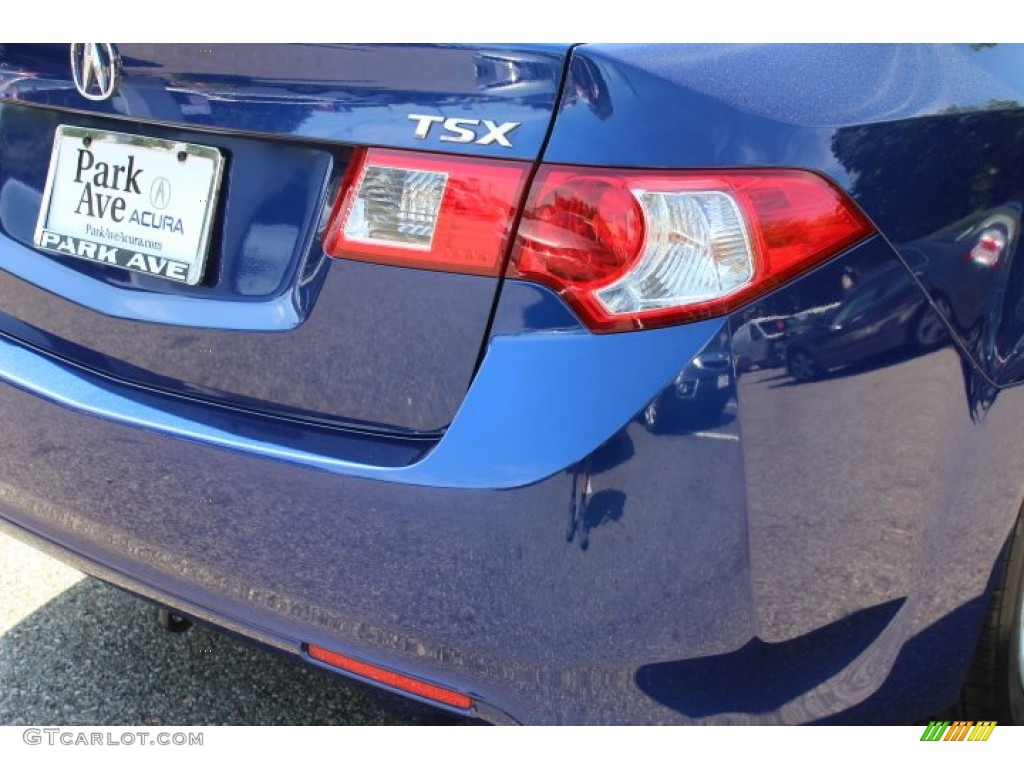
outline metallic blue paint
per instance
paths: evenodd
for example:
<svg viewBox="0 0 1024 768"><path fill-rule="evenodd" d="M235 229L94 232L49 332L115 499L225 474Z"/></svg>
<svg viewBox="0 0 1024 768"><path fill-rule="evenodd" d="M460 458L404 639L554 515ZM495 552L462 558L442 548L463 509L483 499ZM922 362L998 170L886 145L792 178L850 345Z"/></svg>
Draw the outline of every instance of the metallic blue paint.
<svg viewBox="0 0 1024 768"><path fill-rule="evenodd" d="M174 45L117 44L124 70L118 96L106 102L91 102L78 94L71 79L68 45L0 45L0 98L68 109L166 123L314 140L534 160L547 133L568 45L285 45L270 47L246 44ZM415 139L410 113L522 123L510 135L512 149L495 144L467 145L441 141L437 130L425 140Z"/></svg>
<svg viewBox="0 0 1024 768"><path fill-rule="evenodd" d="M26 282L3 278L0 293L7 313L49 334L46 349L84 363L82 348L92 351L90 363L101 373L125 376L135 382L273 414L414 433L439 433L451 422L475 368L498 284L497 279L390 269L329 259L321 247L321 232L350 153L349 148L261 141L227 134L212 135L0 103L0 229L9 237L0 248L0 268ZM162 136L217 146L228 158L218 226L214 229L206 276L199 285L189 286L88 261L29 251L47 172L48 156L57 124L70 121L80 126ZM437 314L438 301L453 311Z"/></svg>
<svg viewBox="0 0 1024 768"><path fill-rule="evenodd" d="M1020 48L581 46L574 50L544 161L663 167L796 165L832 175L856 198L881 229L876 236L728 317L674 328L600 336L589 335L555 293L513 280L501 285L479 364L446 429L421 437L376 428L315 424L283 411L268 416L235 393L213 405L194 391L169 392L149 367L137 382L115 365L104 373L91 346L74 350L42 313L32 321L8 317L0 341L0 517L8 528L87 570L179 610L297 655L310 642L471 693L481 716L497 722L597 723L912 722L951 704L958 693L980 628L999 552L1024 497L1024 395L1020 389L1019 286L1020 145L1008 141L1022 125ZM834 349L825 374L799 382L781 366L730 372L723 396L677 404L680 392L729 355L731 335L757 317L786 317L788 348L814 347L830 334L871 327L872 341ZM337 262L325 271L314 307L327 314L350 284L380 305L388 280L405 281L398 303L420 293L446 309L458 291L447 275ZM99 310L95 321L114 335L120 288L60 265L10 240L0 239L3 268ZM939 150L911 167L931 204L915 208L912 183L889 171L906 163L907 146L968 144L957 174L943 175ZM1008 237L997 268L986 272L961 259L995 217ZM944 311L951 337L935 346L909 345L915 319L927 308ZM899 312L863 298L879 274L900 288ZM0 278L5 313L19 300L14 277ZM323 329L325 343L339 343L352 328ZM381 143L352 133L343 121L331 137ZM186 298L168 290L157 302L169 311ZM453 108L476 103L449 83ZM18 209L0 196L6 233ZM161 75L133 92L155 94ZM395 343L376 340L385 362ZM395 369L376 369L381 388ZM16 174L3 166L4 192ZM23 82L25 98L45 98Z"/></svg>
<svg viewBox="0 0 1024 768"><path fill-rule="evenodd" d="M537 482L570 466L609 438L692 359L721 326L722 321L707 321L648 333L595 336L582 329L529 334L493 334L483 364L446 434L424 458L407 467L381 466L279 445L273 437L261 440L257 434L239 434L237 415L225 414L222 425L214 415L200 408L188 413L177 398L163 397L100 377L0 336L0 380L68 407L115 421L165 434L314 468L385 481L448 488L511 488ZM478 446L499 435L486 452ZM542 377L533 375L539 368L547 373Z"/></svg>
<svg viewBox="0 0 1024 768"><path fill-rule="evenodd" d="M627 45L586 45L575 48L555 127L544 157L548 162L629 167L699 168L765 166L804 167L819 170L845 185L850 172L831 147L835 133L843 128L938 116L957 110L1013 109L1024 100L1024 74L1019 65L1019 46L996 47L912 45L695 45L673 46Z"/></svg>

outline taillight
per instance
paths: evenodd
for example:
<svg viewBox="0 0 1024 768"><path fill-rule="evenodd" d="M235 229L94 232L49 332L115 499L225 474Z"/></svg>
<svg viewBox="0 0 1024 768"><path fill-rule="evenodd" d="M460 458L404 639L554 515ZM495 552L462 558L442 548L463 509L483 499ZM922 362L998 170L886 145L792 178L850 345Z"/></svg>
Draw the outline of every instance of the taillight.
<svg viewBox="0 0 1024 768"><path fill-rule="evenodd" d="M696 172L661 172L609 171L552 166L541 168L531 188L514 247L507 276L546 284L561 295L593 331L605 332L664 326L728 313L871 234L871 225L838 189L821 177L808 172L788 170Z"/></svg>
<svg viewBox="0 0 1024 768"><path fill-rule="evenodd" d="M510 232L529 167L527 163L376 149L356 150L324 240L325 251L332 256L443 271L485 275L500 275Z"/></svg>
<svg viewBox="0 0 1024 768"><path fill-rule="evenodd" d="M727 314L872 234L874 228L841 191L820 175L798 170L716 171L631 171L542 165L529 190L505 275L543 284L558 292L592 331L611 332L663 326ZM327 229L323 247L332 256L443 271L499 276L529 169L527 163L370 148L356 152Z"/></svg>

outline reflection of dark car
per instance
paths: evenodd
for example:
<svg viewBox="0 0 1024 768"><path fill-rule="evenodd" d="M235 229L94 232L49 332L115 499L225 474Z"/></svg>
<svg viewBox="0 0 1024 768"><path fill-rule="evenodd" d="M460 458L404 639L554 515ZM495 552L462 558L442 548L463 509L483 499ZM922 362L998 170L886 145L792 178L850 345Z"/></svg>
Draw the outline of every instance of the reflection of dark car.
<svg viewBox="0 0 1024 768"><path fill-rule="evenodd" d="M948 332L943 320L932 306L926 302L907 271L898 266L872 274L854 287L843 302L832 312L821 315L802 333L791 340L786 353L787 371L798 381L813 380L829 369L859 362L875 355L908 345L916 350L925 351L938 347L948 339Z"/></svg>
<svg viewBox="0 0 1024 768"><path fill-rule="evenodd" d="M1006 269L1005 258L1008 246L1013 243L1019 226L1020 203L1013 203L977 212L925 237L911 242L900 248L900 253L911 269L929 291L932 301L958 330L968 333L982 321L987 301Z"/></svg>
<svg viewBox="0 0 1024 768"><path fill-rule="evenodd" d="M643 421L648 430L655 433L672 431L675 427L682 430L699 425L710 425L717 421L732 395L733 387L732 367L729 354L721 349L707 350L693 359L674 380L673 385L667 388L647 406L643 413Z"/></svg>

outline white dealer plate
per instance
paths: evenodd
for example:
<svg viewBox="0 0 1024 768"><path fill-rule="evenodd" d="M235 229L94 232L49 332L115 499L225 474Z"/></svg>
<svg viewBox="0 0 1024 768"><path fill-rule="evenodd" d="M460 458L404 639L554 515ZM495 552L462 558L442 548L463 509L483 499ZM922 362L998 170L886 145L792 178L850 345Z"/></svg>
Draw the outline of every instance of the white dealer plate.
<svg viewBox="0 0 1024 768"><path fill-rule="evenodd" d="M39 249L149 274L191 285L197 284L202 278L223 166L222 156L216 148L121 133L61 125L57 129L34 241Z"/></svg>

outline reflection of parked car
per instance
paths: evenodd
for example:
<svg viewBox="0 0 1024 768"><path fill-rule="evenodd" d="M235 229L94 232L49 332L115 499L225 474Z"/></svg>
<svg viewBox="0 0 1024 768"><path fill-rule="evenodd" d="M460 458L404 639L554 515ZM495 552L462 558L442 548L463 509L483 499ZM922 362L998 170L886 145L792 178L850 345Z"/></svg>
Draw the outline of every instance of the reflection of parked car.
<svg viewBox="0 0 1024 768"><path fill-rule="evenodd" d="M732 365L729 354L716 344L717 348L706 350L695 358L675 379L673 384L647 406L643 413L643 421L649 431L657 433L688 429L700 425L711 425L717 421L733 393Z"/></svg>
<svg viewBox="0 0 1024 768"><path fill-rule="evenodd" d="M832 312L818 316L805 331L791 340L786 353L787 370L797 381L810 381L830 369L859 362L872 356L907 345L921 351L932 349L947 341L948 334L944 321L930 304L923 300L922 294L906 271L898 266L885 269L870 276L854 287L839 307Z"/></svg>
<svg viewBox="0 0 1024 768"><path fill-rule="evenodd" d="M738 374L756 367L763 368L782 366L785 338L788 327L787 318L780 316L759 318L749 321L738 328L733 337L733 354Z"/></svg>
<svg viewBox="0 0 1024 768"><path fill-rule="evenodd" d="M927 236L911 242L899 249L904 260L929 292L933 302L958 330L967 333L982 321L989 297L1006 271L1005 256L1007 248L1014 240L1019 226L1020 203L1013 203L978 212Z"/></svg>

